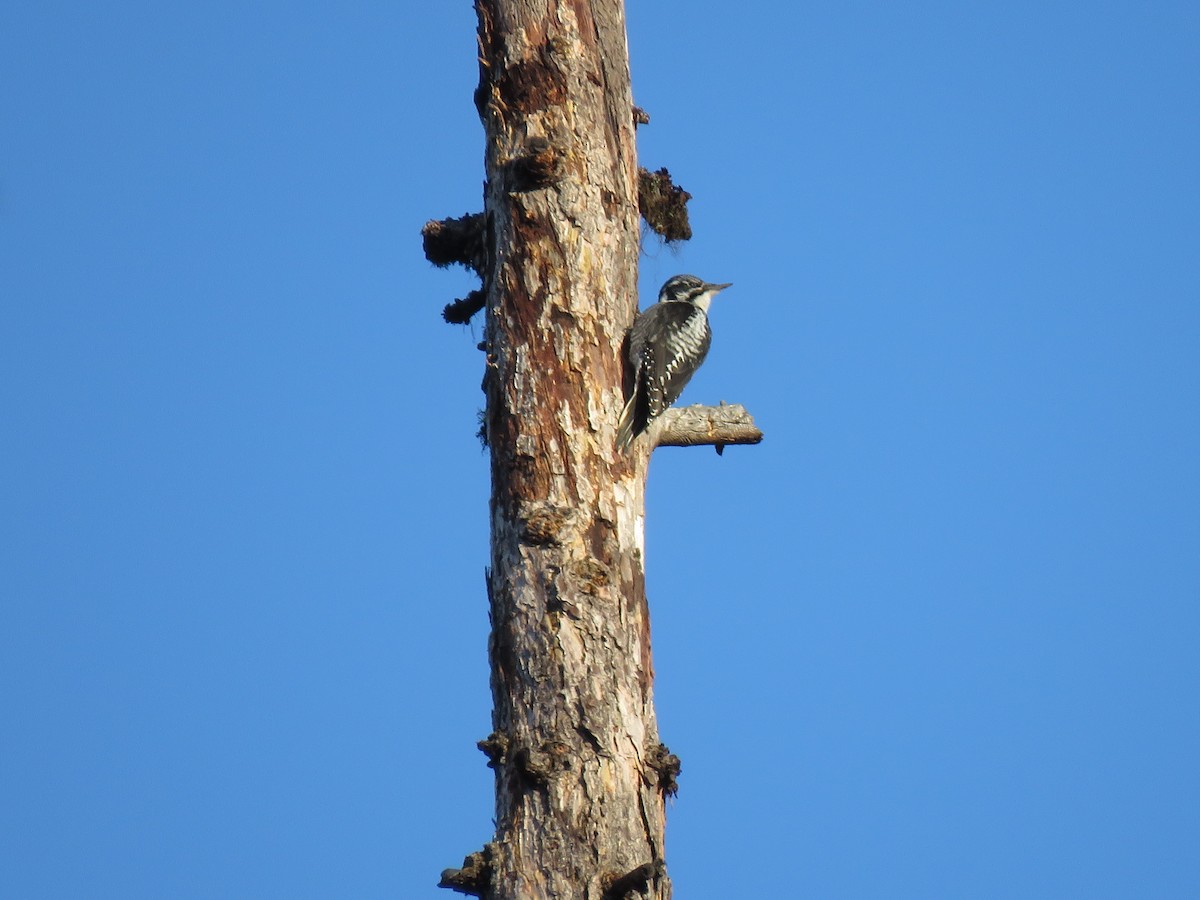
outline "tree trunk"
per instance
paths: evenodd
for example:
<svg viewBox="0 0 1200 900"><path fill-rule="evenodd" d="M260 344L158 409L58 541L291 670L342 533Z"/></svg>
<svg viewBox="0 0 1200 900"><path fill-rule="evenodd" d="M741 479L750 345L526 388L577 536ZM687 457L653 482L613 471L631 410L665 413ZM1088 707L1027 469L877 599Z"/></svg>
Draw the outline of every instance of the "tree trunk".
<svg viewBox="0 0 1200 900"><path fill-rule="evenodd" d="M673 788L675 770L659 740L652 699L652 667L643 568L644 477L649 451L644 444L626 456L615 449L615 426L623 401L621 343L635 313L639 224L634 127L623 0L478 0L481 82L476 101L486 128L485 268L487 436L492 465L490 602L494 735L482 744L496 771L496 837L484 853L485 872L474 889L494 900L557 898L613 900L627 895L667 899L671 889L663 867L664 793Z"/></svg>

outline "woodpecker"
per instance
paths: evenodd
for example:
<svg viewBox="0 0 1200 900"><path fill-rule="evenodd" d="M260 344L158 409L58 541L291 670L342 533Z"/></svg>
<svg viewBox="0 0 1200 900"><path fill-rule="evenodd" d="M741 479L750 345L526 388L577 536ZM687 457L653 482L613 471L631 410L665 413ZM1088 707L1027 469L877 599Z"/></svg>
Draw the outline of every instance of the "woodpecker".
<svg viewBox="0 0 1200 900"><path fill-rule="evenodd" d="M668 280L660 290L657 303L637 315L629 335L628 357L633 375L633 392L622 412L618 426L617 447L623 450L677 399L708 353L712 336L706 313L714 295L732 285L707 283L692 275L676 275Z"/></svg>

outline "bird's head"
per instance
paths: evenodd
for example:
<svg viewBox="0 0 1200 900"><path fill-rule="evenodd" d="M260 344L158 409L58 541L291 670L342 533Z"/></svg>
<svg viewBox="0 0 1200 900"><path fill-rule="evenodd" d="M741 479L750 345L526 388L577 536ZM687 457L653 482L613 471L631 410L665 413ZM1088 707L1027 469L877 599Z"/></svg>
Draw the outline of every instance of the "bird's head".
<svg viewBox="0 0 1200 900"><path fill-rule="evenodd" d="M675 275L661 287L658 302L677 301L686 301L691 302L706 312L710 303L717 293L729 287L732 283L707 283L693 275Z"/></svg>

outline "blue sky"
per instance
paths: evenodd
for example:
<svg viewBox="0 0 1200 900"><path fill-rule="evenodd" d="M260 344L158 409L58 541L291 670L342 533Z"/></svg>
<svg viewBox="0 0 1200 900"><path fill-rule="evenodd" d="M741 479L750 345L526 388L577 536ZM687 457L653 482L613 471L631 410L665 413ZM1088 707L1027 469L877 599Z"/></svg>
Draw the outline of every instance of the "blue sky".
<svg viewBox="0 0 1200 900"><path fill-rule="evenodd" d="M648 572L662 737L684 764L668 825L668 860L679 898L702 900L760 893L827 898L1194 898L1200 889L1200 93L1200 12L1187 3L1017 3L633 4L629 18L635 98L653 117L639 135L642 164L668 167L690 193L696 239L676 250L645 241L643 297L677 271L735 284L713 305L714 349L683 401L746 403L768 436L759 448L663 450L653 460L648 505ZM481 372L479 328L443 325L440 307L473 287L467 273L435 271L420 254L422 222L480 207L482 138L470 97L477 73L471 4L77 4L46 1L0 12L0 511L0 896L18 898L444 897L436 878L491 836L491 774L473 743L490 731L486 657L486 460L474 438Z"/></svg>

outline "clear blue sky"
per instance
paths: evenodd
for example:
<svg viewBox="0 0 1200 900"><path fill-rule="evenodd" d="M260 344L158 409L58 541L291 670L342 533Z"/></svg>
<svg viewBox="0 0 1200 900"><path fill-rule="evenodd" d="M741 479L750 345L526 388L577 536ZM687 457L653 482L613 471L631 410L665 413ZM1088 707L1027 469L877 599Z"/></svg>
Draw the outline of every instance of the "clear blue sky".
<svg viewBox="0 0 1200 900"><path fill-rule="evenodd" d="M639 135L643 165L668 167L691 193L696 240L676 251L645 242L643 296L677 271L735 283L713 306L714 349L685 402L745 402L768 435L761 447L659 452L649 485L648 564L662 736L684 765L668 828L668 860L680 900L759 896L830 898L1200 898L1200 15L1194 2L1016 3L635 3L629 17L636 99L654 119ZM422 222L480 207L482 136L470 99L477 72L470 3L9 3L0 15L0 890L3 898L446 898L436 879L491 836L491 774L473 743L490 732L486 657L486 460L474 437L482 364L478 327L446 327L439 309L473 286L466 273L435 271L420 254Z"/></svg>

